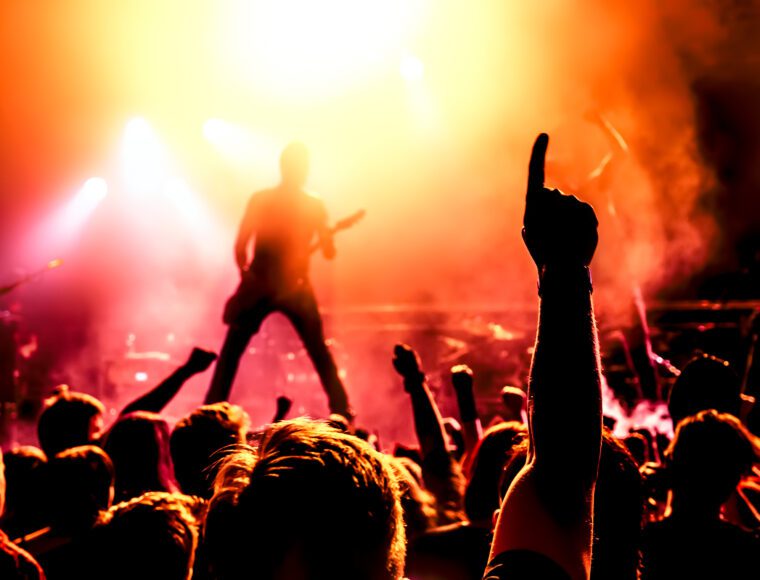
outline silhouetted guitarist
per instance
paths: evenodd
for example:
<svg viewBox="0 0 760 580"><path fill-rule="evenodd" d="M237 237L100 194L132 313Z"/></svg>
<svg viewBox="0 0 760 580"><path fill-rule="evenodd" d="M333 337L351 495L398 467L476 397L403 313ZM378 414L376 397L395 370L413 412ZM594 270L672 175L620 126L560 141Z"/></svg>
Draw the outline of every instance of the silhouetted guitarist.
<svg viewBox="0 0 760 580"><path fill-rule="evenodd" d="M206 399L206 404L227 400L242 356L250 340L259 330L264 319L273 312L280 312L290 320L303 343L327 394L330 411L350 417L351 413L346 392L339 377L336 365L325 343L322 323L317 304L308 276L312 240L316 235L319 248L328 260L335 257L332 233L327 224L327 214L323 202L303 190L309 170L309 152L303 144L292 143L283 150L280 160L281 181L278 186L255 193L250 200L236 240L235 255L242 279L239 288L225 306L224 321L229 327ZM249 247L252 237L256 240L253 258L249 263Z"/></svg>

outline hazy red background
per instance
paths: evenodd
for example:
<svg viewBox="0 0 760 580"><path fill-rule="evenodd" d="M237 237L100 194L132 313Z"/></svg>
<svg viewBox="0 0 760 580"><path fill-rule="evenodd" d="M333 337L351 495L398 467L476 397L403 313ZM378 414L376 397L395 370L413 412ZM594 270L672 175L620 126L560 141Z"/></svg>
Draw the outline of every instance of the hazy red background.
<svg viewBox="0 0 760 580"><path fill-rule="evenodd" d="M596 264L598 309L610 318L624 311L619 298L630 286L624 260L649 297L693 295L687 283L710 272L735 267L735 242L758 231L760 170L760 51L756 2L551 0L539 3L434 1L400 2L168 2L36 1L10 0L0 6L3 91L0 106L0 283L11 280L62 254L67 266L9 298L22 304L32 327L56 320L55 346L99 369L103 359L116 357L132 332L141 350L164 350L170 333L177 352L197 341L215 348L224 329L218 321L221 302L236 283L231 244L248 193L275 180L278 149L292 138L304 139L314 152L313 188L323 196L334 219L365 207L367 220L338 240L338 260L313 264L321 304L333 310L384 304L415 304L445 308L532 305L536 283L519 235L526 160L536 132L551 133L549 179L568 188L582 180L609 150L603 135L583 117L590 110L602 111L627 139L632 154L612 178L607 191L586 192L602 216L602 246ZM49 223L93 175L107 180L110 194L74 235L56 239ZM125 127L135 117L146 119L159 154L146 188L130 192ZM213 146L202 129L210 118L221 119L234 135ZM606 194L613 195L626 231L617 233L606 216ZM422 62L425 74L403 78L398 65Z"/></svg>

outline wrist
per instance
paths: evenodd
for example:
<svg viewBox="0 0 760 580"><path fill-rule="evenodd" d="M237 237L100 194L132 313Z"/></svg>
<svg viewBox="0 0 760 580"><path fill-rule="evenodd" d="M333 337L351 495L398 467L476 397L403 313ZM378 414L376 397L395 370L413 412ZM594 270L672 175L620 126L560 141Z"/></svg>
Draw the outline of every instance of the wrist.
<svg viewBox="0 0 760 580"><path fill-rule="evenodd" d="M407 392L418 391L424 385L426 378L424 372L418 371L420 372L414 373L405 374L403 378L404 387Z"/></svg>
<svg viewBox="0 0 760 580"><path fill-rule="evenodd" d="M590 267L577 264L573 265L561 264L539 266L538 272L538 294L542 297L549 293L553 294L558 293L589 294L593 293L593 287Z"/></svg>
<svg viewBox="0 0 760 580"><path fill-rule="evenodd" d="M457 400L460 413L460 417L463 423L471 422L478 418L478 414L474 394L472 390L468 392L461 392L457 391Z"/></svg>
<svg viewBox="0 0 760 580"><path fill-rule="evenodd" d="M199 372L197 368L196 368L192 363L188 362L178 368L178 373L181 377L185 377L187 378L191 377Z"/></svg>

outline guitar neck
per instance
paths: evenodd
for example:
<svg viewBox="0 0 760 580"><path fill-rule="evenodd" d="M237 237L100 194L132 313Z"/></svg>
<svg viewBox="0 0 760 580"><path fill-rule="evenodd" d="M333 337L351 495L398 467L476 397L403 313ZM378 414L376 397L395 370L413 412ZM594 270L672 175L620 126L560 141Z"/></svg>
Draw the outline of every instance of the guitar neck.
<svg viewBox="0 0 760 580"><path fill-rule="evenodd" d="M310 250L310 254L312 254L319 250L321 246L320 240L318 239L311 243ZM334 226L328 230L331 236L347 228L344 227Z"/></svg>
<svg viewBox="0 0 760 580"><path fill-rule="evenodd" d="M351 228L359 221L363 218L365 213L363 209L340 221L328 230L330 235L334 235L341 231ZM321 246L319 239L311 244L310 249L310 254L312 254L318 250Z"/></svg>

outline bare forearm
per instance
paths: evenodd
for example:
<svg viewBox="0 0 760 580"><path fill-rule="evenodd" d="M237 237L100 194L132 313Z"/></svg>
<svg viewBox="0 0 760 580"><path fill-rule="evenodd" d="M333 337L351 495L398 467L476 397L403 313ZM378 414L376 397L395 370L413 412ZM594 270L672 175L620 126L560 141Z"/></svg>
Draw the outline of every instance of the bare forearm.
<svg viewBox="0 0 760 580"><path fill-rule="evenodd" d="M424 379L406 379L405 383L410 394L414 419L415 430L423 457L439 452L443 453L447 451L446 447L443 423L440 412Z"/></svg>
<svg viewBox="0 0 760 580"><path fill-rule="evenodd" d="M130 403L121 411L120 415L124 415L136 411L146 411L156 413L160 413L176 395L182 387L195 373L189 370L183 365L176 370L157 386Z"/></svg>
<svg viewBox="0 0 760 580"><path fill-rule="evenodd" d="M530 379L529 404L532 439L532 452L539 468L548 465L553 470L561 470L585 487L593 485L597 472L601 439L601 380L596 328L590 291L581 273L552 274L545 277L542 286L538 332Z"/></svg>
<svg viewBox="0 0 760 580"><path fill-rule="evenodd" d="M482 436L482 428L477 409L473 388L464 388L456 389L457 400L459 409L466 454L472 453Z"/></svg>

